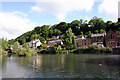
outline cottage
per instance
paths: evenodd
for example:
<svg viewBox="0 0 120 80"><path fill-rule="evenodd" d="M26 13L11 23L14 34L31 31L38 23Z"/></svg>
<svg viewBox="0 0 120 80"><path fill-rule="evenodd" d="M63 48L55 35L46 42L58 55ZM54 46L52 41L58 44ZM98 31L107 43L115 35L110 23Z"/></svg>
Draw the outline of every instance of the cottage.
<svg viewBox="0 0 120 80"><path fill-rule="evenodd" d="M36 40L31 40L33 41L29 42L29 45L30 47L35 49L42 44L39 39L34 39Z"/></svg>
<svg viewBox="0 0 120 80"><path fill-rule="evenodd" d="M80 39L80 37L75 37L77 47L80 47L87 46L87 47L91 45L91 39L89 38L84 38L83 35Z"/></svg>
<svg viewBox="0 0 120 80"><path fill-rule="evenodd" d="M56 40L59 39L59 36L54 36L50 39L52 40Z"/></svg>
<svg viewBox="0 0 120 80"><path fill-rule="evenodd" d="M103 47L104 46L103 43L105 41L104 36L105 38L106 33L102 33L98 34L92 34L91 37L91 43L92 45L96 45L100 47Z"/></svg>
<svg viewBox="0 0 120 80"><path fill-rule="evenodd" d="M105 37L105 42L107 47L113 48L120 47L120 33L117 33L111 30L110 30Z"/></svg>
<svg viewBox="0 0 120 80"><path fill-rule="evenodd" d="M62 40L50 40L52 41L48 41L48 46L54 46L56 42L57 43L60 43L62 46L63 44Z"/></svg>

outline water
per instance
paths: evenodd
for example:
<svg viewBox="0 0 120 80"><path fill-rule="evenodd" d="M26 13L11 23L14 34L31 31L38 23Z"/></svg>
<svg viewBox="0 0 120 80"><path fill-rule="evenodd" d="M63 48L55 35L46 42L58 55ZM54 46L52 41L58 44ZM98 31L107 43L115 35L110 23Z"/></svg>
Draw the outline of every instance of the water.
<svg viewBox="0 0 120 80"><path fill-rule="evenodd" d="M2 59L2 77L5 78L120 78L120 59L118 55L97 55L88 54L84 55L40 55L32 57L7 57L3 56Z"/></svg>

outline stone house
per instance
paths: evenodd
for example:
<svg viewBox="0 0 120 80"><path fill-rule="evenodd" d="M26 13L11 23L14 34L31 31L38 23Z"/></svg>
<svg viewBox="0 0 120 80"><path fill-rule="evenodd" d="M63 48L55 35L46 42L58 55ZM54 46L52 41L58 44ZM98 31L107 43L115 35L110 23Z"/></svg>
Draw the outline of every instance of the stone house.
<svg viewBox="0 0 120 80"><path fill-rule="evenodd" d="M57 43L60 43L62 46L63 44L62 40L51 40L49 41L48 42L48 48L49 46L53 46Z"/></svg>
<svg viewBox="0 0 120 80"><path fill-rule="evenodd" d="M34 39L36 40L31 40L33 41L29 42L29 45L30 47L35 49L42 44L39 39Z"/></svg>
<svg viewBox="0 0 120 80"><path fill-rule="evenodd" d="M89 38L84 38L83 35L80 39L80 37L75 38L77 47L79 48L80 47L86 46L87 47L91 45L91 39Z"/></svg>
<svg viewBox="0 0 120 80"><path fill-rule="evenodd" d="M120 33L118 31L117 33L111 30L110 30L105 37L105 42L107 47L113 48L120 47Z"/></svg>
<svg viewBox="0 0 120 80"><path fill-rule="evenodd" d="M91 44L93 45L97 45L99 47L104 47L104 44L103 44L105 40L105 37L106 33L101 33L99 34L92 34L91 37Z"/></svg>

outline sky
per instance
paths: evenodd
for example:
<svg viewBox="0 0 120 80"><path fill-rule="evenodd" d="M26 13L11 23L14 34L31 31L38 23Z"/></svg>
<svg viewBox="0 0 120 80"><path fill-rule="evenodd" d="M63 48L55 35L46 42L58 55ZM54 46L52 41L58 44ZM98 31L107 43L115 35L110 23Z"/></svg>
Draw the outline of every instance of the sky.
<svg viewBox="0 0 120 80"><path fill-rule="evenodd" d="M24 33L28 31L32 30L37 26L48 25L52 25L57 24L61 22L71 22L74 20L79 20L81 19L90 21L88 20L92 19L95 15L96 16L103 19L106 23L106 21L110 21L117 22L118 18L118 3L120 0L1 0L0 5L0 37L3 37L8 39L14 39Z"/></svg>

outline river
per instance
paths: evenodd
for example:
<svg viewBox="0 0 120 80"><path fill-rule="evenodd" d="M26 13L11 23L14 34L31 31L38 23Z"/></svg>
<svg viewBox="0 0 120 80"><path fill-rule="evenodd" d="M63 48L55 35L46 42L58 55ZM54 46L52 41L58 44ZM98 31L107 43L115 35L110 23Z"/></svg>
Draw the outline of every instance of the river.
<svg viewBox="0 0 120 80"><path fill-rule="evenodd" d="M119 55L104 55L86 54L80 54L82 55L75 54L77 55L73 54L75 55L39 55L31 57L12 57L14 56L9 57L3 56L2 59L2 78L120 78L120 59Z"/></svg>

